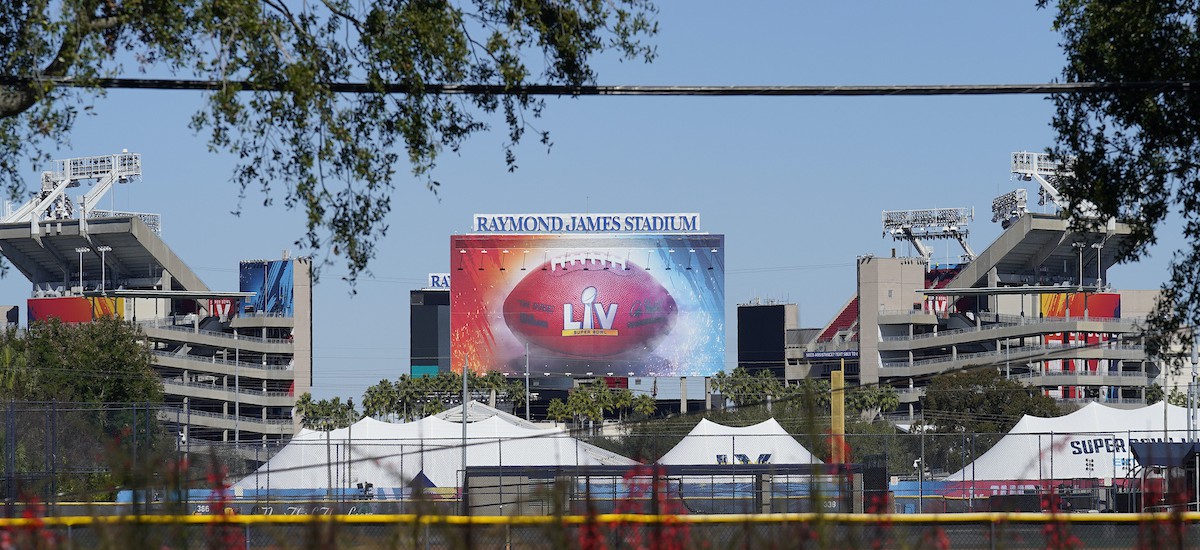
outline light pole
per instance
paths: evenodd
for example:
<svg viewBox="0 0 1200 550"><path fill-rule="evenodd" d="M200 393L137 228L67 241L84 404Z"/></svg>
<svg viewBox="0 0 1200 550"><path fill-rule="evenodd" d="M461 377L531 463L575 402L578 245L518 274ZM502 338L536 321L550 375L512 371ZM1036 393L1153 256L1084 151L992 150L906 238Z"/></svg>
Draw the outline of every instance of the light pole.
<svg viewBox="0 0 1200 550"><path fill-rule="evenodd" d="M1102 277L1101 273L1102 271L1102 252L1104 245L1103 241L1091 244L1092 248L1097 250L1096 254L1097 258L1097 278L1096 285L1098 292L1102 284Z"/></svg>
<svg viewBox="0 0 1200 550"><path fill-rule="evenodd" d="M530 421L530 391L529 368L529 345L527 342L525 345L525 402L525 416L526 421Z"/></svg>
<svg viewBox="0 0 1200 550"><path fill-rule="evenodd" d="M1083 285L1083 250L1087 245L1083 242L1076 242L1071 245L1077 250L1079 259L1078 281L1078 285L1081 289Z"/></svg>
<svg viewBox="0 0 1200 550"><path fill-rule="evenodd" d="M1187 402L1188 410L1188 441L1196 441L1197 417L1197 398L1196 394L1198 373L1200 369L1200 332L1193 330L1192 339L1191 372L1191 380L1188 386L1188 398Z"/></svg>
<svg viewBox="0 0 1200 550"><path fill-rule="evenodd" d="M1010 351L1010 345L1008 340L1006 339L1004 343L1006 359L1005 366L1005 376L1006 380L1011 380Z"/></svg>
<svg viewBox="0 0 1200 550"><path fill-rule="evenodd" d="M78 247L74 249L79 255L79 281L80 293L82 294L84 289L83 284L83 254L86 253L91 252L91 248L87 247Z"/></svg>
<svg viewBox="0 0 1200 550"><path fill-rule="evenodd" d="M106 295L105 273L106 263L106 252L113 250L110 246L105 245L101 245L95 249L100 252L102 257L102 265L101 290L102 294Z"/></svg>
<svg viewBox="0 0 1200 550"><path fill-rule="evenodd" d="M470 370L468 361L464 360L462 371L462 397L461 420L461 451L462 481L460 484L460 496L462 511L462 515L469 515L469 509L467 499L467 489L466 485L467 477L467 434L468 436L467 423L468 391L468 377Z"/></svg>

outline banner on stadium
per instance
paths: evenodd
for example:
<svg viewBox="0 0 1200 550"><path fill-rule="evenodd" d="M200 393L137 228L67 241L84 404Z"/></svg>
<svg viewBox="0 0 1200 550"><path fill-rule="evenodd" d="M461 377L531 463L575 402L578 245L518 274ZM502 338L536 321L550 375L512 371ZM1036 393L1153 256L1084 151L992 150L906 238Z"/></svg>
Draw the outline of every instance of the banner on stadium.
<svg viewBox="0 0 1200 550"><path fill-rule="evenodd" d="M709 376L723 369L725 348L723 235L458 235L451 238L451 368L458 371L468 362L473 370L524 373L526 344L532 372L603 376Z"/></svg>

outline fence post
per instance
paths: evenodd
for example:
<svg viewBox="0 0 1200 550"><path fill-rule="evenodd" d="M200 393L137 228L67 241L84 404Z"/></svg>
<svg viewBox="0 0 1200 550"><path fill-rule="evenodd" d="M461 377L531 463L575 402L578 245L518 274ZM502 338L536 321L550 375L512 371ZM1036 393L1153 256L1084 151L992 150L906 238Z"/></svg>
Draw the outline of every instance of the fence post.
<svg viewBox="0 0 1200 550"><path fill-rule="evenodd" d="M46 478L51 470L50 464L52 461L51 447L54 436L51 424L51 415L45 415L43 426L44 431L43 444L43 455L44 467L40 475L43 481L42 490L42 498L46 508L45 514L49 515L54 513L53 508L54 497L52 491L52 482Z"/></svg>
<svg viewBox="0 0 1200 550"><path fill-rule="evenodd" d="M132 462L131 466L136 472L138 464L138 406L135 402L132 406L133 411L132 434ZM134 489L135 493L139 488L135 486ZM137 500L135 496L135 504Z"/></svg>
<svg viewBox="0 0 1200 550"><path fill-rule="evenodd" d="M54 435L52 439L51 489L57 514L58 495L57 486L57 454L58 456L57 441L58 413L56 400L51 402L52 409L52 427Z"/></svg>
<svg viewBox="0 0 1200 550"><path fill-rule="evenodd" d="M10 518L14 516L15 496L15 453L16 445L15 422L15 404L11 399L8 404L8 408L5 419L6 432L5 465L5 472L6 488L5 492L6 506L6 516Z"/></svg>

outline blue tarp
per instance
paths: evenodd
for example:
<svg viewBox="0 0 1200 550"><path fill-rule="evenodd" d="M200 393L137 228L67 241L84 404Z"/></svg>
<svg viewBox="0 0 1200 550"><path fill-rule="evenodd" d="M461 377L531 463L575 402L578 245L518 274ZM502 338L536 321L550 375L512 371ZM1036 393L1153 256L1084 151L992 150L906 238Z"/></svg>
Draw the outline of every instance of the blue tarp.
<svg viewBox="0 0 1200 550"><path fill-rule="evenodd" d="M1200 452L1200 443L1194 442L1130 442L1130 448L1138 462L1144 467L1154 466L1185 467L1193 462L1196 454Z"/></svg>

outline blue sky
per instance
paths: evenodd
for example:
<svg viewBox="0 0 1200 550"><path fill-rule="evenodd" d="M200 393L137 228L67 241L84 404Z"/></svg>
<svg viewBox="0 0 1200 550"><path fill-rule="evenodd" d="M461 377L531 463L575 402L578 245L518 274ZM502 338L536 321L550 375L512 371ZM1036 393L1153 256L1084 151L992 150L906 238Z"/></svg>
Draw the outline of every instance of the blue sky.
<svg viewBox="0 0 1200 550"><path fill-rule="evenodd" d="M469 230L471 213L576 212L699 212L704 231L726 234L728 368L734 365L736 305L759 298L798 302L803 326L822 326L854 293L854 257L909 248L881 238L880 211L887 209L974 206L971 245L981 251L1000 231L990 220L990 199L1019 185L1007 173L1011 151L1042 149L1051 143L1051 102L1040 96L975 96L969 97L783 98L598 97L547 99L547 114L535 125L552 132L552 151L532 140L518 150L519 171L506 172L500 134L476 136L458 154L446 153L434 175L443 185L437 197L401 170L386 239L354 296L339 276L346 271L338 264L327 267L314 295L315 397L359 397L370 384L408 372L408 291L422 285L428 272L449 271L449 235ZM600 84L789 85L1044 83L1059 76L1064 59L1051 26L1052 14L1028 2L733 2L689 1L661 5L658 59L650 65L605 59L598 64ZM96 115L82 119L57 158L114 153L124 148L143 154L144 180L115 190L115 208L162 213L164 238L213 289L236 290L238 260L277 257L303 234L303 217L280 206L262 208L262 196L252 190L236 218L237 188L230 181L232 158L208 152L204 139L186 127L202 96L194 92L114 91L95 102ZM1181 241L1172 233L1146 262L1112 269L1110 279L1121 288L1153 288L1160 285L1171 250ZM12 270L0 283L0 303L24 304L30 286ZM953 242L937 245L939 261L958 253ZM30 167L27 180L32 191L40 168Z"/></svg>

